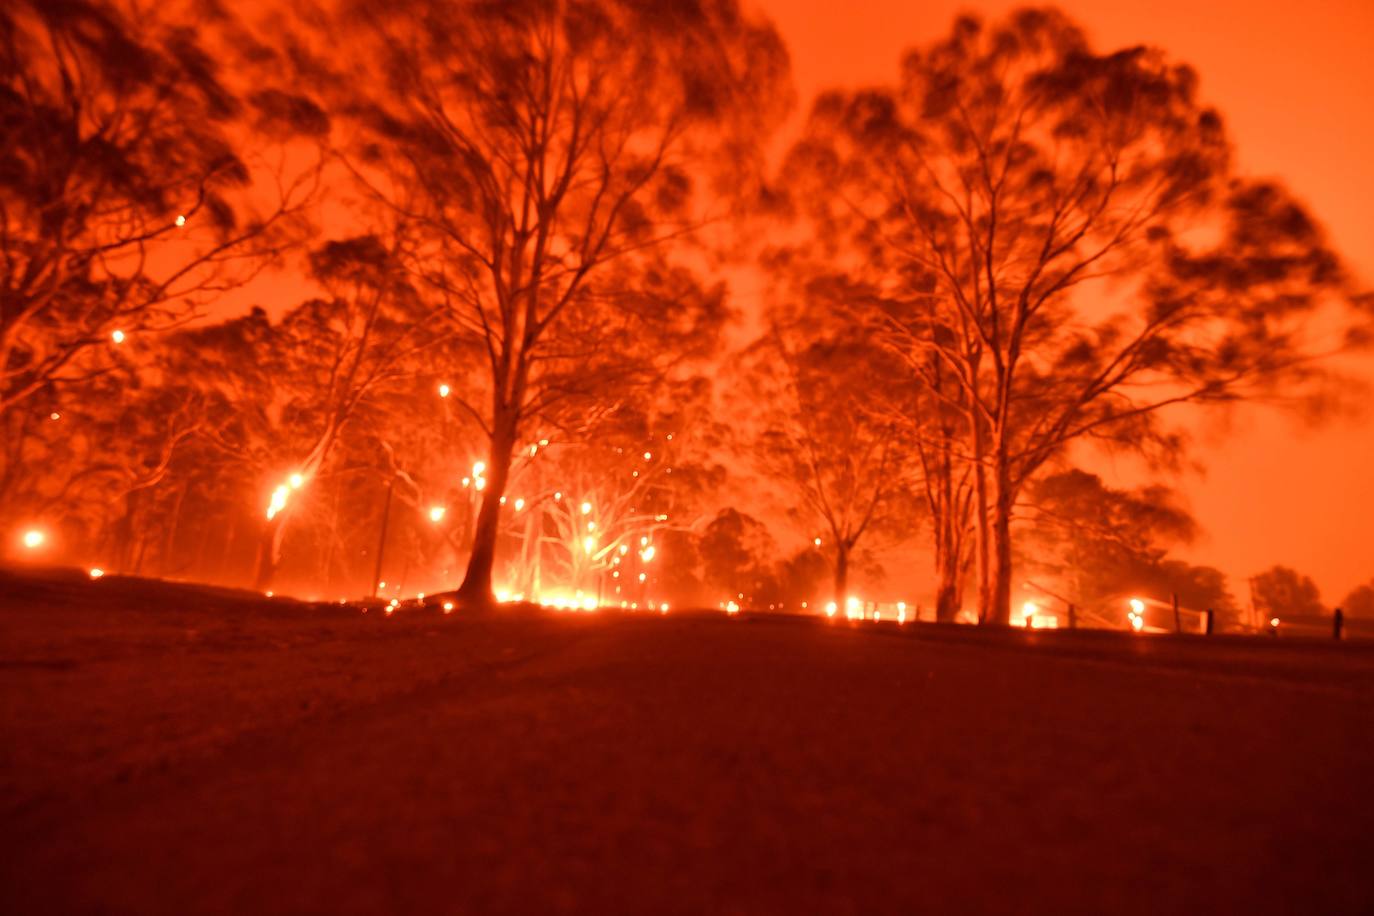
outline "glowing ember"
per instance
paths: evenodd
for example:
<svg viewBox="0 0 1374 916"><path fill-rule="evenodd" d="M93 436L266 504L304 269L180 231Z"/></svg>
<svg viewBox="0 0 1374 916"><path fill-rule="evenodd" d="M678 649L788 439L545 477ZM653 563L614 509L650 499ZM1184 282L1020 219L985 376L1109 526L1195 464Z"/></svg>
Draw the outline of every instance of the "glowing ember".
<svg viewBox="0 0 1374 916"><path fill-rule="evenodd" d="M92 579L98 579L104 576L104 572L102 569L97 567L89 569L89 577Z"/></svg>

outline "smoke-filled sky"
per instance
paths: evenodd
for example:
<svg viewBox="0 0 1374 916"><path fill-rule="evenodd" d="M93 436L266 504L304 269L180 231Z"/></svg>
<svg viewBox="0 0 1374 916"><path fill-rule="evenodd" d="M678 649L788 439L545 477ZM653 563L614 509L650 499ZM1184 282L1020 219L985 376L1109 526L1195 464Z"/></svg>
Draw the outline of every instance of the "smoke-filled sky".
<svg viewBox="0 0 1374 916"><path fill-rule="evenodd" d="M1367 0L1159 0L1123 4L1114 0L1065 0L1059 5L1085 28L1098 50L1150 43L1198 69L1203 97L1220 109L1228 123L1241 167L1251 174L1279 176L1310 204L1365 285L1374 285L1374 188L1369 151L1374 142L1374 109L1369 100L1374 81L1374 2ZM1266 409L1250 408L1225 432L1212 432L1198 454L1209 470L1184 481L1183 488L1208 535L1187 552L1193 561L1219 566L1231 575L1238 599L1248 600L1243 579L1277 562L1312 575L1328 603L1338 602L1355 584L1374 578L1374 423L1368 415L1308 431ZM958 13L972 10L990 18L1026 4L997 0L969 4L947 0L754 0L775 21L790 48L799 96L804 106L818 89L892 80L902 48L942 37ZM1374 380L1374 355L1351 363L1367 378Z"/></svg>
<svg viewBox="0 0 1374 916"><path fill-rule="evenodd" d="M1374 0L1307 0L1296 13L1292 4L1278 0L1163 0L1126 4L1105 0L1064 0L1059 5L1085 28L1098 51L1151 43L1199 71L1202 97L1220 110L1229 127L1240 165L1248 174L1279 177L1310 205L1364 285L1374 286L1374 183L1369 166L1374 124L1368 93L1374 82ZM1374 413L1309 429L1270 408L1246 407L1224 427L1201 429L1197 455L1207 471L1187 476L1180 485L1206 534L1182 554L1194 562L1217 566L1230 575L1238 600L1249 600L1244 579L1278 562L1313 576L1328 603L1338 602L1356 585L1374 577ZM748 0L774 20L789 48L800 107L793 128L818 90L893 80L903 48L944 37L957 14L970 10L991 19L1026 3L1001 0L967 3L950 0ZM251 302L296 302L307 293L299 278L277 274L232 297L234 311ZM1345 362L1374 385L1374 353ZM754 284L739 284L734 301L744 310L756 307ZM1134 469L1122 466L1115 483L1138 483ZM1114 468L1096 464L1090 469L1112 480Z"/></svg>

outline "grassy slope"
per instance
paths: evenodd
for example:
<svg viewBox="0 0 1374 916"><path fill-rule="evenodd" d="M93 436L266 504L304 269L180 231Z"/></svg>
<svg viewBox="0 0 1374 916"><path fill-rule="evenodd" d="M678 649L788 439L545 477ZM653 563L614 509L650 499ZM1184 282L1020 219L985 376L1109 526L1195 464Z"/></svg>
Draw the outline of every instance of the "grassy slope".
<svg viewBox="0 0 1374 916"><path fill-rule="evenodd" d="M1371 903L1374 650L1368 647L1258 640L1198 640L1083 633L994 634L958 628L829 625L798 619L602 615L378 613L185 586L78 577L0 578L0 808L8 825L0 854L0 911L128 910L143 912L481 910L1119 912L1369 912Z"/></svg>

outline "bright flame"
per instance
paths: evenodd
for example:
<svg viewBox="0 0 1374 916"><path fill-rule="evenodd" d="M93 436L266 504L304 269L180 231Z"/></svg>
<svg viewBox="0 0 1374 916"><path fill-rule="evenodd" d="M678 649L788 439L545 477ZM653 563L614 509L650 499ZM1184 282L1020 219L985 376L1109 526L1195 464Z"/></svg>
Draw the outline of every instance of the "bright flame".
<svg viewBox="0 0 1374 916"><path fill-rule="evenodd" d="M475 479L473 484L476 490L480 491L485 489L486 483L485 478L479 477Z"/></svg>
<svg viewBox="0 0 1374 916"><path fill-rule="evenodd" d="M443 606L443 610L445 614L451 613L454 606L452 602L444 602Z"/></svg>
<svg viewBox="0 0 1374 916"><path fill-rule="evenodd" d="M104 570L100 568L91 568L89 571L89 575L91 579L98 579L104 576Z"/></svg>
<svg viewBox="0 0 1374 916"><path fill-rule="evenodd" d="M37 529L31 529L24 532L22 536L22 542L25 548L30 549L36 549L42 546L46 539L45 533Z"/></svg>
<svg viewBox="0 0 1374 916"><path fill-rule="evenodd" d="M1143 618L1137 615L1133 615L1131 618L1131 623L1133 630L1138 632L1143 630L1144 623Z"/></svg>
<svg viewBox="0 0 1374 916"><path fill-rule="evenodd" d="M651 452L646 451L643 456L645 461L651 460L652 456Z"/></svg>
<svg viewBox="0 0 1374 916"><path fill-rule="evenodd" d="M1280 619L1276 617L1272 617L1269 622L1271 627L1276 628L1280 625Z"/></svg>
<svg viewBox="0 0 1374 916"><path fill-rule="evenodd" d="M478 461L473 464L472 472L474 477L481 477L486 469L486 464L482 461Z"/></svg>
<svg viewBox="0 0 1374 916"><path fill-rule="evenodd" d="M648 562L652 561L656 553L654 545L649 545L641 552L641 556L644 562Z"/></svg>
<svg viewBox="0 0 1374 916"><path fill-rule="evenodd" d="M112 332L111 337L112 341L117 345L125 341L126 334L121 330L116 329Z"/></svg>
<svg viewBox="0 0 1374 916"><path fill-rule="evenodd" d="M661 613L666 614L669 610L669 603L661 603L659 608Z"/></svg>
<svg viewBox="0 0 1374 916"><path fill-rule="evenodd" d="M593 508L591 503L585 500L580 507L581 513L584 515L590 514Z"/></svg>
<svg viewBox="0 0 1374 916"><path fill-rule="evenodd" d="M54 421L59 420L61 416L59 412L52 412L50 415L50 419Z"/></svg>
<svg viewBox="0 0 1374 916"><path fill-rule="evenodd" d="M813 539L813 545L818 548L821 546L822 542L821 538L817 537Z"/></svg>
<svg viewBox="0 0 1374 916"><path fill-rule="evenodd" d="M828 617L832 617L837 613L837 606L836 602L832 601L826 604L825 611Z"/></svg>
<svg viewBox="0 0 1374 916"><path fill-rule="evenodd" d="M446 508L442 506L432 506L429 510L429 517L432 522L437 523L442 520L446 512Z"/></svg>
<svg viewBox="0 0 1374 916"><path fill-rule="evenodd" d="M1030 618L1036 615L1039 609L1037 605L1034 602L1028 601L1023 604L1022 611L1023 617Z"/></svg>
<svg viewBox="0 0 1374 916"><path fill-rule="evenodd" d="M1135 598L1129 599L1129 604L1132 611L1137 615L1143 614L1145 610L1145 604L1141 599Z"/></svg>
<svg viewBox="0 0 1374 916"><path fill-rule="evenodd" d="M289 491L287 485L279 485L273 492L266 513L267 520L271 520L286 507Z"/></svg>
<svg viewBox="0 0 1374 916"><path fill-rule="evenodd" d="M305 480L302 474L298 473L292 473L288 480L289 486L293 489L299 489L304 485Z"/></svg>
<svg viewBox="0 0 1374 916"><path fill-rule="evenodd" d="M175 219L175 225L178 227L183 227L186 223L186 219L185 215L178 215Z"/></svg>
<svg viewBox="0 0 1374 916"><path fill-rule="evenodd" d="M440 384L438 387L438 393L441 398L447 398L451 392L450 386L446 384Z"/></svg>
<svg viewBox="0 0 1374 916"><path fill-rule="evenodd" d="M638 577L639 582L644 583L647 577L645 573L641 572Z"/></svg>
<svg viewBox="0 0 1374 916"><path fill-rule="evenodd" d="M583 547L585 552L589 554L592 553L595 547L595 539L590 536L583 538Z"/></svg>
<svg viewBox="0 0 1374 916"><path fill-rule="evenodd" d="M517 498L514 503L514 507L517 512L522 511L525 505L525 502L523 498Z"/></svg>
<svg viewBox="0 0 1374 916"><path fill-rule="evenodd" d="M727 614L737 614L739 610L739 605L733 600L727 602L726 607Z"/></svg>

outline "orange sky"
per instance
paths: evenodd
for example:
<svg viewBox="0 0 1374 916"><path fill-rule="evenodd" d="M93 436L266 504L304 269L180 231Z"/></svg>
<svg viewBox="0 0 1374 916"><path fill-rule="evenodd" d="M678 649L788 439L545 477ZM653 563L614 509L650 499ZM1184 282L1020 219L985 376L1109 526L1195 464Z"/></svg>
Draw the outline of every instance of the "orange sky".
<svg viewBox="0 0 1374 916"><path fill-rule="evenodd" d="M1065 0L1059 5L1078 20L1100 50L1140 43L1155 44L1199 70L1203 95L1226 117L1242 168L1249 173L1282 177L1312 207L1366 285L1374 284L1374 182L1369 171L1374 140L1374 0L1155 0L1127 3L1104 0ZM1267 409L1250 407L1198 449L1208 473L1187 477L1182 486L1208 535L1187 552L1192 560L1224 568L1240 601L1249 599L1242 579L1275 563L1289 564L1313 576L1328 603L1338 602L1354 585L1374 578L1374 425L1367 416L1308 431ZM803 106L817 89L893 79L902 48L944 36L954 16L969 9L990 17L1025 4L995 0L972 4L941 0L754 0L777 24L791 50L795 77ZM1350 365L1374 381L1374 356L1363 356Z"/></svg>

